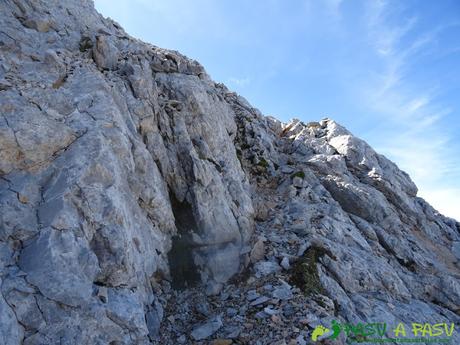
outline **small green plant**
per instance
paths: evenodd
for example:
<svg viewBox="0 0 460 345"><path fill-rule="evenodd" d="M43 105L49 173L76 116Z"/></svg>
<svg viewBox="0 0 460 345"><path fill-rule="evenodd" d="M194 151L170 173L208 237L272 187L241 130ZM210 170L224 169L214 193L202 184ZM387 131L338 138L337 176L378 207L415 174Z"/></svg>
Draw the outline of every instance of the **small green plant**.
<svg viewBox="0 0 460 345"><path fill-rule="evenodd" d="M294 285L301 289L306 296L314 294L323 292L323 288L321 284L317 269L317 264L320 257L324 254L324 250L320 248L315 247L311 247L305 252L303 256L299 258L297 262L293 265L291 273L290 282Z"/></svg>
<svg viewBox="0 0 460 345"><path fill-rule="evenodd" d="M305 173L303 171L299 171L297 172L293 174L292 173L292 178L297 177L304 179L305 177Z"/></svg>
<svg viewBox="0 0 460 345"><path fill-rule="evenodd" d="M270 165L269 164L263 157L261 158L260 158L257 164L259 166L266 168Z"/></svg>

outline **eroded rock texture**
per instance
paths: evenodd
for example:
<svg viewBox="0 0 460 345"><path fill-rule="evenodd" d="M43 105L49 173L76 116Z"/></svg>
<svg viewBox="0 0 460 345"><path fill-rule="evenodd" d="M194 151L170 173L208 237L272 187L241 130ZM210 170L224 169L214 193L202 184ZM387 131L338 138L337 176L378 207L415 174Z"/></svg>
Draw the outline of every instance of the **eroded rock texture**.
<svg viewBox="0 0 460 345"><path fill-rule="evenodd" d="M287 324L299 327L297 314L281 314L270 337L265 339L266 325L247 333L239 328L262 306L266 316L295 297L304 302L303 312L311 316L302 331L307 332L317 323L335 318L352 322L377 320L395 321L459 322L460 289L459 278L460 243L459 224L438 213L418 196L416 187L405 173L333 121L305 124L296 120L286 125L262 115L243 99L210 79L200 64L176 52L165 50L131 38L114 22L97 14L91 1L50 1L7 0L0 2L0 344L140 344L202 341L219 336L243 342L287 341L295 336L285 333ZM250 303L240 296L246 285L259 289L264 277L288 280L301 267L305 268L304 286L293 289L287 283L275 289L272 295ZM185 297L191 291L207 296L227 294L214 304L216 316L202 310L200 320L187 306L202 303ZM228 281L244 269L253 279ZM241 308L234 313L220 313L237 300ZM306 257L311 261L305 266L294 264ZM202 322L202 315L211 317L208 324ZM169 285L182 291L170 293ZM174 321L181 307L184 314Z"/></svg>

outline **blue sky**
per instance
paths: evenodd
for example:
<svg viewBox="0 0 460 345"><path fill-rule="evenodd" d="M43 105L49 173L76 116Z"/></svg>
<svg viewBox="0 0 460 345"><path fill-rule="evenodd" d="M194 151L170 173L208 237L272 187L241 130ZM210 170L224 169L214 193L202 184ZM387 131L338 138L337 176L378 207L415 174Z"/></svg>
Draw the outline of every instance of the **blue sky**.
<svg viewBox="0 0 460 345"><path fill-rule="evenodd" d="M111 17L122 25L129 34L161 47L177 50L201 63L215 81L222 82L246 98L266 115L272 115L284 121L294 117L311 122L326 117L334 119L368 142L379 152L384 154L409 173L420 189L418 193L443 213L460 220L460 61L460 1L454 0L427 1L309 0L163 0L95 0L96 7L103 15Z"/></svg>

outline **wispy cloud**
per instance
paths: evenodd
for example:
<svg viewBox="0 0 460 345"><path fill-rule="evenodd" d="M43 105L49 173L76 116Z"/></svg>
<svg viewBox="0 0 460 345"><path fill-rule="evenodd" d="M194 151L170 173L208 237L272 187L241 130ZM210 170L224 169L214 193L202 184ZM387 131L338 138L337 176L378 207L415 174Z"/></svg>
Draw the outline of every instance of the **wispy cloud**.
<svg viewBox="0 0 460 345"><path fill-rule="evenodd" d="M238 78L234 77L230 77L229 79L228 77L228 83L231 84L242 87L247 85L250 84L251 80L249 77Z"/></svg>
<svg viewBox="0 0 460 345"><path fill-rule="evenodd" d="M422 85L412 83L409 73L415 60L423 54L433 51L437 36L450 24L434 28L421 34L413 28L417 25L418 18L414 16L410 17L402 24L390 20L390 11L402 10L383 0L368 3L367 19L369 42L381 63L381 68L372 80L372 87L367 86L363 94L369 108L385 117L386 129L380 129L374 140L377 144L379 150L397 162L400 167L407 171L418 185L421 196L426 198L438 210L450 216L460 219L460 209L451 205L460 205L460 187L453 184L455 179L447 178L455 175L460 178L456 155L452 148L452 139L444 127L443 121L451 111L450 107L437 100L438 87Z"/></svg>

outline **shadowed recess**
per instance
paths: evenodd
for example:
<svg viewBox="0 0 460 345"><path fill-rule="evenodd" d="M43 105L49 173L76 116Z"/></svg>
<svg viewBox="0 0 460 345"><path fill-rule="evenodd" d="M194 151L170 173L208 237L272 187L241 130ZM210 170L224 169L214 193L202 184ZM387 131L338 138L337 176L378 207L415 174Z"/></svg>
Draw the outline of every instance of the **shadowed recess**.
<svg viewBox="0 0 460 345"><path fill-rule="evenodd" d="M178 234L172 238L172 247L168 254L170 269L172 280L172 287L175 289L183 289L197 285L200 280L200 276L194 261L192 253L193 242L192 241L192 232L197 231L197 225L193 213L192 207L185 199L182 203L175 197L174 193L170 193L170 198L176 226Z"/></svg>

